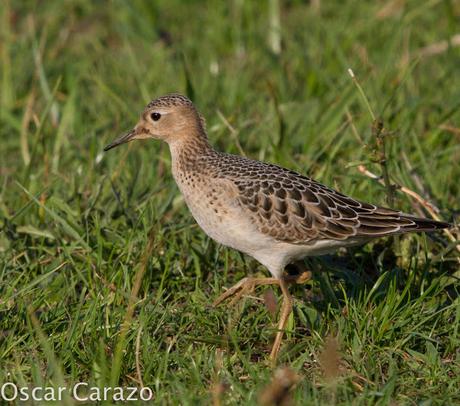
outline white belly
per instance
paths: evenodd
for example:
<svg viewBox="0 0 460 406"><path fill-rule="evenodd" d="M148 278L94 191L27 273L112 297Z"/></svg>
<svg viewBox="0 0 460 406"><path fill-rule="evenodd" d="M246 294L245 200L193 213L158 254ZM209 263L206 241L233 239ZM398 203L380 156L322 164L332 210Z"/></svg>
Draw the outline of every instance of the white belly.
<svg viewBox="0 0 460 406"><path fill-rule="evenodd" d="M222 244L251 255L253 252L266 246L268 242L273 239L260 233L250 221L244 217L238 208L233 206L231 202L227 205L223 202L213 202L202 195L184 193L184 198L189 209L197 222L204 232L216 241Z"/></svg>

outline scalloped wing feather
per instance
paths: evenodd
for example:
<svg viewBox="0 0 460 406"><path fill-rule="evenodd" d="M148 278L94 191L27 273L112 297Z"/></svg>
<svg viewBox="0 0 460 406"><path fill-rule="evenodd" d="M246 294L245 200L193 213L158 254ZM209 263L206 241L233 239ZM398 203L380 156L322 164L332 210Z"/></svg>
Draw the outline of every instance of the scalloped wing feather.
<svg viewBox="0 0 460 406"><path fill-rule="evenodd" d="M427 219L419 218L394 210L359 201L340 193L296 172L277 166L226 154L223 160L227 161L223 173L218 174L232 180L238 191L236 198L241 207L247 212L260 231L278 240L295 244L311 244L321 240L367 240L388 235L413 231L429 231L447 227L449 224ZM233 165L229 165L229 159Z"/></svg>

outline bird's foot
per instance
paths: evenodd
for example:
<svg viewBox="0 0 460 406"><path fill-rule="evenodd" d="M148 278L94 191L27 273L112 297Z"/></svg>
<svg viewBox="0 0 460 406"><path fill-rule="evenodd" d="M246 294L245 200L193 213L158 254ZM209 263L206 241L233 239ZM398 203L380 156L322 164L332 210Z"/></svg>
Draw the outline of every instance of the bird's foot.
<svg viewBox="0 0 460 406"><path fill-rule="evenodd" d="M312 274L310 271L304 270L302 273L294 275L288 275L284 276L284 280L289 284L301 284L305 283L312 278Z"/></svg>
<svg viewBox="0 0 460 406"><path fill-rule="evenodd" d="M229 305L235 305L242 297L252 293L257 286L270 285L280 285L280 280L276 278L270 277L257 278L251 277L245 277L222 294L212 303L214 307L231 297L234 296ZM282 277L287 284L302 284L311 279L312 273L309 271L303 271L302 273L294 275L286 275Z"/></svg>
<svg viewBox="0 0 460 406"><path fill-rule="evenodd" d="M283 300L280 312L276 335L269 358L273 366L276 364L277 359L281 346L281 344L288 318L292 311L292 298L288 291L288 284L302 284L311 279L312 274L308 271L304 271L296 275L284 275L282 279L272 278L273 277L260 278L246 277L241 280L222 294L213 302L213 306L217 306L234 295L230 303L232 305L239 301L242 297L252 293L257 286L262 285L276 285L280 286L283 294Z"/></svg>
<svg viewBox="0 0 460 406"><path fill-rule="evenodd" d="M233 296L230 305L236 304L242 297L247 295L253 292L256 287L262 285L272 285L274 284L279 285L280 283L279 279L270 277L260 278L249 277L245 277L222 294L213 302L213 306L217 306L224 301Z"/></svg>

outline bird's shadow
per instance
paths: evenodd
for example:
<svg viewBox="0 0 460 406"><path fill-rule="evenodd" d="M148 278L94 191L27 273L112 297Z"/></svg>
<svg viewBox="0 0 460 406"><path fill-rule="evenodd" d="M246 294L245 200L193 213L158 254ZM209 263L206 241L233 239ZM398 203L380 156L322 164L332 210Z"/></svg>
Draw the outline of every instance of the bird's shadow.
<svg viewBox="0 0 460 406"><path fill-rule="evenodd" d="M400 264L400 259L395 254L390 241L384 241L373 246L371 250L361 247L349 248L344 255L327 255L305 260L306 268L313 273L313 284L307 287L308 291L306 297L309 301L308 305L312 307L321 315L330 306L340 310L347 302L359 302L372 290L372 303L376 305L386 300L386 293L391 285L399 294L408 289L410 293L407 299L417 297L428 287L447 279L452 281L459 280L455 275L456 269L442 263L431 264L429 260L412 263ZM455 288L455 283L446 283L445 292L439 306L447 306L460 295L460 291ZM289 274L295 274L299 270L294 267L288 267L285 271ZM306 289L301 287L293 288L293 294L298 289ZM401 301L402 306L405 301Z"/></svg>

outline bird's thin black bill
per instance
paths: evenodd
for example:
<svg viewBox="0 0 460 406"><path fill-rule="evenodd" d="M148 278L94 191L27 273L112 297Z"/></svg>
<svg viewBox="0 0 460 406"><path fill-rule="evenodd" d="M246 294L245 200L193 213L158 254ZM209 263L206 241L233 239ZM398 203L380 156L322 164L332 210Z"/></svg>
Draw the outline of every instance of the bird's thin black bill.
<svg viewBox="0 0 460 406"><path fill-rule="evenodd" d="M135 130L131 130L129 133L123 135L116 139L111 143L104 147L104 151L107 151L113 148L130 141L135 134Z"/></svg>

